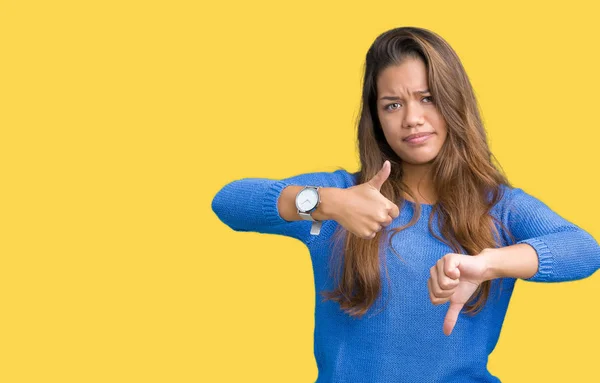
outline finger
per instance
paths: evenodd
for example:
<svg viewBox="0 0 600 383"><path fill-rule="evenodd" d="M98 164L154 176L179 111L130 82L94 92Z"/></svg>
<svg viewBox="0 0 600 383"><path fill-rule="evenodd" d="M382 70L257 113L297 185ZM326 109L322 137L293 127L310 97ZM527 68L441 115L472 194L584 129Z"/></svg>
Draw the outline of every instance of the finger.
<svg viewBox="0 0 600 383"><path fill-rule="evenodd" d="M391 170L391 166L390 161L386 160L383 165L382 167L373 178L369 181L368 182L374 187L378 190L380 190L383 184L388 178L390 174Z"/></svg>
<svg viewBox="0 0 600 383"><path fill-rule="evenodd" d="M445 318L443 326L443 330L444 334L448 336L451 334L456 323L461 310L464 305L457 303L450 303L450 305Z"/></svg>
<svg viewBox="0 0 600 383"><path fill-rule="evenodd" d="M449 262L445 262L444 265L444 271L446 275L453 279L458 279L460 276L460 268L459 270L460 261L459 257L452 257Z"/></svg>
<svg viewBox="0 0 600 383"><path fill-rule="evenodd" d="M442 289L439 285L438 278L438 273L439 275L437 264L430 269L430 274L432 282L431 288L432 288L433 293L436 298L447 298L451 296L454 292L454 289L446 290Z"/></svg>
<svg viewBox="0 0 600 383"><path fill-rule="evenodd" d="M393 204L392 203L388 209L388 214L393 218L397 218L399 215L399 209L397 205Z"/></svg>
<svg viewBox="0 0 600 383"><path fill-rule="evenodd" d="M433 303L433 296L431 283L431 278L428 278L427 283L427 285L430 299Z"/></svg>
<svg viewBox="0 0 600 383"><path fill-rule="evenodd" d="M382 226L387 226L391 224L393 222L393 218L389 216L388 216L386 220L380 224L384 225Z"/></svg>
<svg viewBox="0 0 600 383"><path fill-rule="evenodd" d="M429 295L431 302L435 305L440 305L445 303L451 299L449 297L445 298L437 298L433 293L432 285L432 281L430 277L428 280L428 287Z"/></svg>
<svg viewBox="0 0 600 383"><path fill-rule="evenodd" d="M455 288L458 284L459 280L449 276L446 273L447 268L446 264L452 261L447 261L447 257L443 257L436 263L438 273L437 277L437 281L440 289L445 290L451 290Z"/></svg>

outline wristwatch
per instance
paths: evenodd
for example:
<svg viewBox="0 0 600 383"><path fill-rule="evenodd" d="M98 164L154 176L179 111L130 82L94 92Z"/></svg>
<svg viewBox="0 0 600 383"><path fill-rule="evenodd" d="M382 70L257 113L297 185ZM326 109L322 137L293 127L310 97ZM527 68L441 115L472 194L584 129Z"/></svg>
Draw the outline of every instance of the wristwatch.
<svg viewBox="0 0 600 383"><path fill-rule="evenodd" d="M319 191L320 187L310 186L306 186L298 192L295 201L298 215L303 219L313 221L310 232L311 235L318 235L320 232L322 221L315 220L312 216L312 211L313 213L320 203L320 195Z"/></svg>

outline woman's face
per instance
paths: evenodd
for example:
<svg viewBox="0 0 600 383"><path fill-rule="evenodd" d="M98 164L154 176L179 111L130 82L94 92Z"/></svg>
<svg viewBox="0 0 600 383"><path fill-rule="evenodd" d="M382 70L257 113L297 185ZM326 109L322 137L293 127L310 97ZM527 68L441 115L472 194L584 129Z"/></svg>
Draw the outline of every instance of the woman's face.
<svg viewBox="0 0 600 383"><path fill-rule="evenodd" d="M446 138L447 133L446 122L433 102L428 89L428 79L425 65L421 59L408 58L400 65L392 65L381 72L377 80L377 113L387 142L394 151L404 162L415 165L430 163L438 154ZM416 134L427 134L423 138L409 141L410 136Z"/></svg>

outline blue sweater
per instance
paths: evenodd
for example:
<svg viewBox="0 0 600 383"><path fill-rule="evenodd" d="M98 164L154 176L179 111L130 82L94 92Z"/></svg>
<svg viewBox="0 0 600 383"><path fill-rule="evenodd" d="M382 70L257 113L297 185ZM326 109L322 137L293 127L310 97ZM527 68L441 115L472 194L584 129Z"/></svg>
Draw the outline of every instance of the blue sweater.
<svg viewBox="0 0 600 383"><path fill-rule="evenodd" d="M503 277L501 289L497 289L499 279L492 280L492 290L484 309L473 317L461 313L451 336L443 335L442 327L448 304L434 306L429 299L427 284L430 266L452 249L432 236L427 225L432 206L422 203L422 213L417 224L396 234L391 244L407 262L403 263L391 249L384 248L380 260L387 263L390 284L382 274L382 291L377 301L361 319L354 318L344 313L336 302L322 300L318 292L334 288L329 272L330 238L338 222L325 220L319 236L310 235L311 221L286 221L278 214L277 201L283 189L289 185L306 185L347 188L356 184L358 174L337 170L303 174L280 180L261 178L244 178L227 183L214 197L211 207L220 220L235 231L248 231L289 236L302 241L309 250L313 267L316 298L314 340L314 353L318 370L317 383L333 382L338 383L411 382L427 383L456 382L500 382L487 369L488 357L496 345L516 279ZM491 211L513 234L517 243L528 243L537 251L540 269L529 281L556 282L586 278L600 268L600 246L590 234L559 216L539 200L520 189L503 186L504 196ZM414 211L415 204L406 200L400 214L389 227L401 226L409 221ZM514 244L498 225L502 238L502 246ZM433 227L438 232L436 218Z"/></svg>

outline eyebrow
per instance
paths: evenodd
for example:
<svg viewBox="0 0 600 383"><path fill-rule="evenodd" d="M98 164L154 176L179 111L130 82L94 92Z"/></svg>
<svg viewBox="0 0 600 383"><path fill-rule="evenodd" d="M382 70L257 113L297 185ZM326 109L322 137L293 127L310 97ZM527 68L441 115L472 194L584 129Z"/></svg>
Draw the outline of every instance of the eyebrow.
<svg viewBox="0 0 600 383"><path fill-rule="evenodd" d="M400 98L396 96L385 96L383 97L382 97L378 100L399 100ZM413 92L413 94L424 94L429 93L431 92L427 89L425 90L418 90Z"/></svg>

